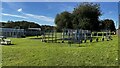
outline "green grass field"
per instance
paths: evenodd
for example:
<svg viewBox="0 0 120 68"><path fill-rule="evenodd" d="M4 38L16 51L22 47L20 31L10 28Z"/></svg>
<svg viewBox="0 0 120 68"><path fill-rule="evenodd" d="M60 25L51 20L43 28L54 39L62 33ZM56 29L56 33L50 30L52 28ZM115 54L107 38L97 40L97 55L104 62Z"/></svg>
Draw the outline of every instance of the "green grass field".
<svg viewBox="0 0 120 68"><path fill-rule="evenodd" d="M87 43L83 43L79 45L80 44L71 44L71 46L67 43L49 43L41 42L41 40L39 39L30 39L35 37L19 38L9 38L13 41L12 42L14 45L7 46L9 45L3 46L2 47L2 60L3 58L2 66L114 66L118 64L118 38L117 36L113 36L113 40L101 42L97 42L93 41L93 43L91 43L87 41Z"/></svg>

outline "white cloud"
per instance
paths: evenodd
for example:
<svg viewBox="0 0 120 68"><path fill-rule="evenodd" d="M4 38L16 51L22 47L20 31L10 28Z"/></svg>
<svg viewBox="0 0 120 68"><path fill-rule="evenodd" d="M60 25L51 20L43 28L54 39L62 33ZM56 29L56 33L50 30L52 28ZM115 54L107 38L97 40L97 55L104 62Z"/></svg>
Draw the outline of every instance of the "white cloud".
<svg viewBox="0 0 120 68"><path fill-rule="evenodd" d="M41 15L36 15L32 14L24 13L24 15L30 18L31 17L35 19L36 19L49 22L54 22L54 19L53 18Z"/></svg>
<svg viewBox="0 0 120 68"><path fill-rule="evenodd" d="M36 19L42 21L50 22L54 22L54 18L42 15L37 15L21 12L24 10L21 8L20 7L17 11L22 13L22 15L16 15L4 13L2 13L2 15L7 16L16 17L20 18L24 18L25 20L25 18L30 19Z"/></svg>
<svg viewBox="0 0 120 68"><path fill-rule="evenodd" d="M28 18L23 16L17 15L10 14L2 13L3 16L8 16L21 18Z"/></svg>
<svg viewBox="0 0 120 68"><path fill-rule="evenodd" d="M50 22L54 22L54 18L49 17L41 15L37 15L25 13L24 12L22 16L20 15L16 15L4 13L1 14L4 16L9 16L14 17L27 19L25 18L29 19L27 18L31 19L32 18L37 19L43 21Z"/></svg>
<svg viewBox="0 0 120 68"><path fill-rule="evenodd" d="M20 8L16 11L21 12L22 12L22 8Z"/></svg>

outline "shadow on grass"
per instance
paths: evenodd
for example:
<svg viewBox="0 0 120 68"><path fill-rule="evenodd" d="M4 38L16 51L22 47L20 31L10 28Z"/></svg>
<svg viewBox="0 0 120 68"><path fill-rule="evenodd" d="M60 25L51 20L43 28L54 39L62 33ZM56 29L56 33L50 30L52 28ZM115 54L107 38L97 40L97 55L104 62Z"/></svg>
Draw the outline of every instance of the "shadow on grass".
<svg viewBox="0 0 120 68"><path fill-rule="evenodd" d="M17 44L2 44L0 45L7 46L12 46Z"/></svg>
<svg viewBox="0 0 120 68"><path fill-rule="evenodd" d="M41 38L28 38L31 39L43 39Z"/></svg>

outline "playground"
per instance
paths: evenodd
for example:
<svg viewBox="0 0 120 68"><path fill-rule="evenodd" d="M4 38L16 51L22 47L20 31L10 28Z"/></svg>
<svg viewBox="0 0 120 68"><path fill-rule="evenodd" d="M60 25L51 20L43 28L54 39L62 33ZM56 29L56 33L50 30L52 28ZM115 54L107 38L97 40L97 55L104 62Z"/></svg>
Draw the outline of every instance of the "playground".
<svg viewBox="0 0 120 68"><path fill-rule="evenodd" d="M92 32L88 30L76 29L78 30L72 29L62 29L64 30L60 33L58 33L54 30L49 30L43 31L42 37L41 40L42 42L46 42L50 43L48 42L55 43L61 43L68 42L68 44L76 43L80 44L85 43L88 41L91 43L93 42L91 41L96 41L97 42L102 41L102 43L105 39L106 40L108 41L113 40L111 35L115 35L115 33L113 32L108 31L108 30L100 32Z"/></svg>
<svg viewBox="0 0 120 68"><path fill-rule="evenodd" d="M90 42L91 34L89 38L86 37L86 42L84 42L85 39L82 39L82 42L79 43L79 41L71 41L75 35L73 35L71 34L70 36L66 34L65 34L63 39L62 37L63 33L55 33L55 35L52 34L55 32L46 32L46 34L42 36L35 36L23 38L8 38L11 39L13 45L10 45L2 46L3 64L3 66L114 66L118 64L118 36L116 35L111 35L112 40L108 38L108 39L104 37L104 41L102 41L103 35L101 36L96 36L95 38L94 33L92 37L92 42ZM98 38L98 41L95 40ZM100 31L98 34L101 33ZM57 41L54 40L58 39L57 40ZM48 34L50 35L47 35ZM71 43L72 42L74 43Z"/></svg>

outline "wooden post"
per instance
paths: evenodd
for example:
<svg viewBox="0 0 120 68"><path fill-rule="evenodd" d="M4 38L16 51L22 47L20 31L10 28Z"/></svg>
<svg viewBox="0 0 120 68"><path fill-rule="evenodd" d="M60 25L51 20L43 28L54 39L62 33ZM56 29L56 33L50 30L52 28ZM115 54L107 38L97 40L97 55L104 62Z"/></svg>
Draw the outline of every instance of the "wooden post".
<svg viewBox="0 0 120 68"><path fill-rule="evenodd" d="M96 42L98 42L98 31L97 33L97 37Z"/></svg>
<svg viewBox="0 0 120 68"><path fill-rule="evenodd" d="M72 33L72 42L74 42L73 30Z"/></svg>
<svg viewBox="0 0 120 68"><path fill-rule="evenodd" d="M108 32L106 32L107 34L106 33L107 41L109 41L108 34Z"/></svg>
<svg viewBox="0 0 120 68"><path fill-rule="evenodd" d="M70 30L68 30L68 38L70 41Z"/></svg>
<svg viewBox="0 0 120 68"><path fill-rule="evenodd" d="M42 40L41 40L43 43L43 34L42 36Z"/></svg>
<svg viewBox="0 0 120 68"><path fill-rule="evenodd" d="M62 42L64 42L64 34L65 36L64 32L65 34L65 30L64 28L62 35Z"/></svg>
<svg viewBox="0 0 120 68"><path fill-rule="evenodd" d="M104 32L102 32L102 41L104 41Z"/></svg>
<svg viewBox="0 0 120 68"><path fill-rule="evenodd" d="M53 31L51 31L52 35L52 43L53 41Z"/></svg>
<svg viewBox="0 0 120 68"><path fill-rule="evenodd" d="M111 35L111 31L109 31L109 39L112 40Z"/></svg>
<svg viewBox="0 0 120 68"><path fill-rule="evenodd" d="M55 31L54 30L55 34L55 44L57 41L57 32Z"/></svg>
<svg viewBox="0 0 120 68"><path fill-rule="evenodd" d="M79 37L80 43L82 43L83 31L82 29L80 32L79 30Z"/></svg>
<svg viewBox="0 0 120 68"><path fill-rule="evenodd" d="M49 29L47 35L48 35L48 39L47 42L49 42L50 33Z"/></svg>
<svg viewBox="0 0 120 68"><path fill-rule="evenodd" d="M90 42L92 42L92 31L91 33Z"/></svg>
<svg viewBox="0 0 120 68"><path fill-rule="evenodd" d="M44 38L44 42L46 42L46 32L45 30Z"/></svg>
<svg viewBox="0 0 120 68"><path fill-rule="evenodd" d="M83 35L85 35L84 38L84 43L86 43L86 33Z"/></svg>
<svg viewBox="0 0 120 68"><path fill-rule="evenodd" d="M68 32L68 41L70 47L71 45L70 34Z"/></svg>

